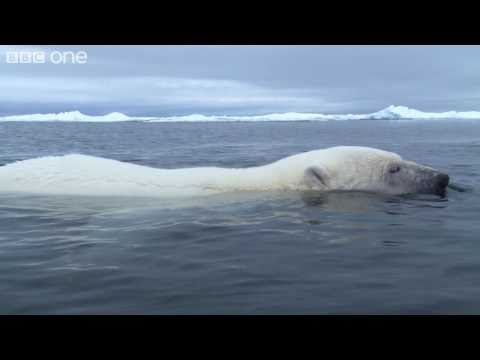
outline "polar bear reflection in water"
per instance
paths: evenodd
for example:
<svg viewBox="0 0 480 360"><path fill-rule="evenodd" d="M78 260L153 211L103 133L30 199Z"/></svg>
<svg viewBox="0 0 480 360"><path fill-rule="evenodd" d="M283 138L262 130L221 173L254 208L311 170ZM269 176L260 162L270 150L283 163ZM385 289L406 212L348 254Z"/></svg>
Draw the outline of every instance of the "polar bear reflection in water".
<svg viewBox="0 0 480 360"><path fill-rule="evenodd" d="M176 169L160 169L91 156L81 155L50 156L21 161L9 164L0 168L0 191L44 194L101 196L188 197L239 191L280 191L284 190L345 191L361 191L394 195L415 193L444 195L449 181L449 176L434 169L404 160L397 154L373 148L350 146L340 146L297 154L263 166L244 168L199 167Z"/></svg>

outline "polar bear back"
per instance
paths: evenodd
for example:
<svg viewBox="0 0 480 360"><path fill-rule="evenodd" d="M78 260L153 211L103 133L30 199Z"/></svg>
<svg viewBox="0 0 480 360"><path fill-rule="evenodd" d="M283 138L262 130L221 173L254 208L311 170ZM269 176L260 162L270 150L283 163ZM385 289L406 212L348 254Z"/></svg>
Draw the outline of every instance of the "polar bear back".
<svg viewBox="0 0 480 360"><path fill-rule="evenodd" d="M263 166L232 169L213 167L201 167L177 169L160 169L92 156L75 154L62 156L49 156L21 161L0 167L0 191L46 194L143 196L186 196L203 195L227 191L258 190L297 190L305 188L302 182L307 167L322 165L332 168L339 167L345 171L350 171L352 165L348 161L354 164L356 156L371 157L373 164L378 157L399 157L395 154L376 149L357 147L336 147L297 154Z"/></svg>

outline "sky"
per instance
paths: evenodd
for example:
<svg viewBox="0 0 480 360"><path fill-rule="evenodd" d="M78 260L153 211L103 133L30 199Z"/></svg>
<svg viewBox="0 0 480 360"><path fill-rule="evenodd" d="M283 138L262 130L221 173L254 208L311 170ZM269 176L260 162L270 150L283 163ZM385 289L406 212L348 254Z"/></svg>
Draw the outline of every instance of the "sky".
<svg viewBox="0 0 480 360"><path fill-rule="evenodd" d="M480 46L258 46L101 46L0 46L0 116L22 114L60 112L77 110L90 115L101 115L111 112L121 112L131 116L162 116L195 114L220 115L245 115L284 112L357 113L373 113L390 105L402 105L425 111L480 111ZM42 52L47 57L45 63L29 64L13 64L7 62L7 55L13 52ZM89 58L85 64L55 64L49 59L53 52L85 52Z"/></svg>

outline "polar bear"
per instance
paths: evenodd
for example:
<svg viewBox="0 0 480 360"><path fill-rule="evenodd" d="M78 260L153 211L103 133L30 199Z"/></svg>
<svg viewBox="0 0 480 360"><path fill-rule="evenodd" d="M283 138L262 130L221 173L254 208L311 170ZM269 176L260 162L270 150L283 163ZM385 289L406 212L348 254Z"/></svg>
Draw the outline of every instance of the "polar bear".
<svg viewBox="0 0 480 360"><path fill-rule="evenodd" d="M354 146L339 146L321 150L313 151L289 157L278 162L282 168L287 168L289 163L302 164L305 168L302 179L307 188L319 190L352 190L394 194L422 193L443 195L449 183L449 176L435 169L402 159L398 154L374 148Z"/></svg>
<svg viewBox="0 0 480 360"><path fill-rule="evenodd" d="M0 191L46 194L81 195L158 196L186 196L205 195L230 191L300 190L352 190L385 193L389 194L428 193L443 195L449 181L449 176L434 169L404 160L397 154L373 148L352 146L340 146L306 152L291 156L266 165L247 168L231 168L203 167L176 169L160 169L91 156L79 155L51 156L21 161L0 167Z"/></svg>

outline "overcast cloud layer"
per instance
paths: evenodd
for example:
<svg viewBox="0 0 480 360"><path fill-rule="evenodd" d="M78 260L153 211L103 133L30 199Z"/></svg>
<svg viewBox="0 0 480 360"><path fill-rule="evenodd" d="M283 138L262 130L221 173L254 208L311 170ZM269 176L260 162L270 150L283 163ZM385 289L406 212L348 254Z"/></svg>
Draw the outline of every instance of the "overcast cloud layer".
<svg viewBox="0 0 480 360"><path fill-rule="evenodd" d="M278 112L364 113L377 111L392 104L407 106L425 111L480 111L480 46L87 46L23 47L0 46L0 115L57 112L77 110L94 115L118 111L133 116L152 116L181 115L194 113L239 115ZM25 64L6 64L6 53L13 50L58 51L87 51L88 63L83 65Z"/></svg>

